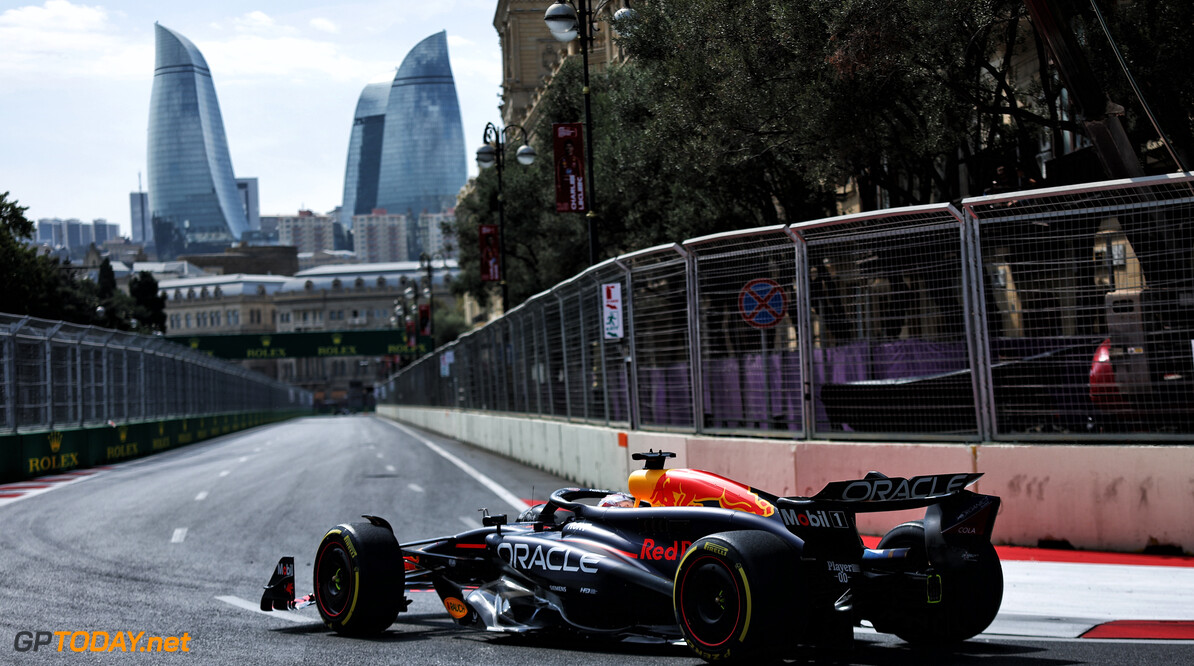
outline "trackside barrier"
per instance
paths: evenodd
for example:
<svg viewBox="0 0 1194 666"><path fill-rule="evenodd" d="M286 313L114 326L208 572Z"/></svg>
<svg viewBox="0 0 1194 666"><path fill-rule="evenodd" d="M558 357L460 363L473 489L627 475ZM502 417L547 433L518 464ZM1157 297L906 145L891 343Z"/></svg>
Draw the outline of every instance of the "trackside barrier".
<svg viewBox="0 0 1194 666"><path fill-rule="evenodd" d="M313 402L311 393L157 337L0 313L0 482L124 460L310 411Z"/></svg>
<svg viewBox="0 0 1194 666"><path fill-rule="evenodd" d="M937 473L980 472L984 474L973 489L1002 497L1001 513L992 538L996 544L1031 545L1066 542L1079 549L1122 551L1194 552L1194 522L1184 518L1194 514L1194 494L1189 493L1189 470L1194 469L1194 446L1082 445L982 443L963 445L944 443L811 441L709 436L648 431L624 431L585 424L467 410L379 405L378 414L464 441L565 477L584 486L624 489L629 471L642 466L629 456L650 449L674 451L678 457L668 462L668 467L694 467L718 473L782 495L812 495L831 481L860 478L871 470L904 477ZM900 522L921 517L924 511L857 515L862 533L880 535Z"/></svg>
<svg viewBox="0 0 1194 666"><path fill-rule="evenodd" d="M968 442L1120 442L1189 443L1194 437L1194 177L1187 173L968 199L962 202L893 209L708 236L619 256L531 298L502 317L427 355L377 387L379 399L394 404L471 409L641 430L811 439Z"/></svg>
<svg viewBox="0 0 1194 666"><path fill-rule="evenodd" d="M197 417L45 431L30 431L0 437L0 483L39 477L125 461L168 450L246 429L310 414L308 410L295 410L288 412L240 412Z"/></svg>

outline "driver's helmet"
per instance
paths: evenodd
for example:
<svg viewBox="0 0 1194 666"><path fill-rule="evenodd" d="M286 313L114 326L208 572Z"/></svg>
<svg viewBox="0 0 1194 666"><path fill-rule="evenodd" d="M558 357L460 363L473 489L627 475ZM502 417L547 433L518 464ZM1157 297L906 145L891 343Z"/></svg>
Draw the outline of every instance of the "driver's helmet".
<svg viewBox="0 0 1194 666"><path fill-rule="evenodd" d="M597 506L602 508L613 507L630 508L635 506L636 502L633 496L624 492L616 492L605 496L599 501Z"/></svg>
<svg viewBox="0 0 1194 666"><path fill-rule="evenodd" d="M537 522L540 518L541 513L545 505L543 504L536 504L525 509L518 517L517 522Z"/></svg>

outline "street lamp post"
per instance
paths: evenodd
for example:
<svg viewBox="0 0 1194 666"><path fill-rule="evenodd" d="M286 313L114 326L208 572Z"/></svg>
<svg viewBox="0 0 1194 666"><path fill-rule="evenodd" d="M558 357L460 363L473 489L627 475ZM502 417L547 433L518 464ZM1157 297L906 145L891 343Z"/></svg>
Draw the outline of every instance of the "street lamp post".
<svg viewBox="0 0 1194 666"><path fill-rule="evenodd" d="M536 151L528 144L526 131L520 125L508 125L500 130L491 122L485 126L482 146L476 150L476 160L479 167L483 169L495 165L497 170L499 226L498 227L500 280L503 312L508 311L508 289L504 226L504 203L502 191L502 175L505 161L504 152L510 131L516 129L522 134L523 144L517 151L516 158L519 163L525 166L532 165L536 157Z"/></svg>
<svg viewBox="0 0 1194 666"><path fill-rule="evenodd" d="M427 301L428 307L427 324L426 329L427 335L433 335L434 330L433 323L434 308L433 305L433 267L432 263L436 256L440 258L445 270L447 266L447 259L442 253L436 252L430 254L424 253L420 253L419 260L420 266L426 272L425 279L424 296Z"/></svg>
<svg viewBox="0 0 1194 666"><path fill-rule="evenodd" d="M609 0L604 0L594 8L592 0L566 0L552 4L546 11L544 20L555 39L561 42L569 42L579 37L582 58L586 145L586 195L588 203L587 219L589 242L589 266L596 265L598 258L599 248L595 199L592 119L588 53L593 41L593 22L597 14L608 4ZM631 10L624 8L615 13L615 21L631 16Z"/></svg>

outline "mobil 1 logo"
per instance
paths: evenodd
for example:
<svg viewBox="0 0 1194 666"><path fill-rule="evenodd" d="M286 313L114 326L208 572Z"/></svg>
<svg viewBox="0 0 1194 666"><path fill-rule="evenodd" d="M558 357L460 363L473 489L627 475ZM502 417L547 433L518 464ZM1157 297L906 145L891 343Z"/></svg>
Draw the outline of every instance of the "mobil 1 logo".
<svg viewBox="0 0 1194 666"><path fill-rule="evenodd" d="M850 529L851 525L846 512L837 510L822 510L812 509L806 510L788 509L784 508L779 511L785 526L794 527L829 528L838 529Z"/></svg>

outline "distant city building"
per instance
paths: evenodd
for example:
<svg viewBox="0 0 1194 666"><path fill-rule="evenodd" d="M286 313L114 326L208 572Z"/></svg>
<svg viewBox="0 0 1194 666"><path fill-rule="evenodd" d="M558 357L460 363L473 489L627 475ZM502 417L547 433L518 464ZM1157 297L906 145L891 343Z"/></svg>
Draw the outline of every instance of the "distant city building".
<svg viewBox="0 0 1194 666"><path fill-rule="evenodd" d="M261 226L258 187L258 178L237 178L236 183L237 189L240 196L241 202L246 214L249 230L259 230Z"/></svg>
<svg viewBox="0 0 1194 666"><path fill-rule="evenodd" d="M354 216L353 223L354 250L358 259L363 263L401 262L417 260L418 250L412 252L412 243L416 241L417 235L411 227L410 218L402 214L391 214L383 209L377 209L372 214Z"/></svg>
<svg viewBox="0 0 1194 666"><path fill-rule="evenodd" d="M312 253L299 253L297 256L300 270L306 270L320 266L333 265L356 264L357 260L355 252L346 250L320 250Z"/></svg>
<svg viewBox="0 0 1194 666"><path fill-rule="evenodd" d="M467 162L459 104L448 55L446 32L440 32L420 41L406 56L389 86L374 84L363 89L357 106L349 149L341 219L367 214L377 207L396 214L407 214L416 219L423 212L437 213L454 207L457 194L467 179ZM355 246L359 255L361 248L358 234Z"/></svg>
<svg viewBox="0 0 1194 666"><path fill-rule="evenodd" d="M455 209L440 213L424 213L420 215L418 223L418 230L421 248L420 252L432 256L438 256L446 258L452 258L456 257L454 240L452 236L444 231L444 226L455 222Z"/></svg>
<svg viewBox="0 0 1194 666"><path fill-rule="evenodd" d="M62 220L54 218L44 218L37 221L37 243L51 247L66 247L65 229Z"/></svg>
<svg viewBox="0 0 1194 666"><path fill-rule="evenodd" d="M92 224L93 230L92 235L93 241L97 246L101 246L108 241L120 238L120 229L118 224L112 223L108 223L104 218L94 220Z"/></svg>
<svg viewBox="0 0 1194 666"><path fill-rule="evenodd" d="M67 248L71 251L72 257L77 256L81 256L92 241L92 230L91 226L84 223L77 219L69 219L63 222L65 230L64 233Z"/></svg>
<svg viewBox="0 0 1194 666"><path fill-rule="evenodd" d="M148 194L144 192L130 192L129 197L130 205L131 239L135 242L153 245L153 231L148 203Z"/></svg>
<svg viewBox="0 0 1194 666"><path fill-rule="evenodd" d="M296 216L275 216L279 243L286 246L295 246L299 253L312 252L335 249L335 231L336 219L329 215L317 215L308 210L300 210Z"/></svg>
<svg viewBox="0 0 1194 666"><path fill-rule="evenodd" d="M200 51L182 35L155 23L156 47L156 65L151 96L148 139L148 204L159 256L170 258L187 249L202 251L219 248L239 239L249 227L249 221L237 187L216 94L210 71Z"/></svg>
<svg viewBox="0 0 1194 666"><path fill-rule="evenodd" d="M286 277L255 274L205 276L159 280L160 291L166 298L167 336L184 336L176 341L186 345L188 336L219 334L330 331L389 329L399 325L394 319L395 303L407 297L407 292L421 294L428 270L417 262L323 266ZM393 358L382 356L354 356L325 358L284 358L238 362L243 366L315 391L319 401L346 405L354 391L359 391L394 372ZM460 269L453 260L432 268L434 308L453 309L457 306L447 286Z"/></svg>
<svg viewBox="0 0 1194 666"><path fill-rule="evenodd" d="M292 246L252 246L241 243L226 249L223 253L192 255L183 255L178 258L201 268L209 274L262 274L287 276L293 275L300 270L296 248Z"/></svg>
<svg viewBox="0 0 1194 666"><path fill-rule="evenodd" d="M350 140L344 186L343 203L340 208L339 219L346 228L351 228L353 215L370 213L377 205L378 182L387 105L392 83L377 83L365 86L358 100Z"/></svg>

